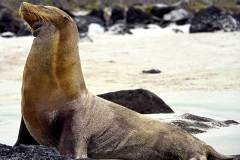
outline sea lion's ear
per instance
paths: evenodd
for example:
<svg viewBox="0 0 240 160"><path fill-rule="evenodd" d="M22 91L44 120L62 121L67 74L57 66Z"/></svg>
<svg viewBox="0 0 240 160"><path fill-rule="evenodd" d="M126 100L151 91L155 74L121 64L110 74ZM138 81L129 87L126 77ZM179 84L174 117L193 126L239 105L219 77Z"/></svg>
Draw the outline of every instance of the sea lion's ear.
<svg viewBox="0 0 240 160"><path fill-rule="evenodd" d="M64 16L64 20L67 21L70 19L66 16Z"/></svg>

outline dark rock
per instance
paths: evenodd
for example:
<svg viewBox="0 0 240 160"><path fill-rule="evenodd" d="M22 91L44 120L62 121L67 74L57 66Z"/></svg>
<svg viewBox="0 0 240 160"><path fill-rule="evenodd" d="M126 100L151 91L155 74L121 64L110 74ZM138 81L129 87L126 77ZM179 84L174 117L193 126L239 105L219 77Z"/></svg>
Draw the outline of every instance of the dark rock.
<svg viewBox="0 0 240 160"><path fill-rule="evenodd" d="M173 113L173 111L163 100L153 93L147 90L142 89L138 89L136 90L126 90L114 92L106 93L107 94L97 95L100 97L105 99L116 103L126 107L140 113L146 114L157 113Z"/></svg>
<svg viewBox="0 0 240 160"><path fill-rule="evenodd" d="M22 36L28 36L32 34L30 30L27 25L27 24L20 20L18 20L19 24L19 26L18 24L19 28L16 34L17 37Z"/></svg>
<svg viewBox="0 0 240 160"><path fill-rule="evenodd" d="M238 31L240 28L240 24L234 17L234 16L229 13L225 12L214 6L211 6L205 9L201 9L199 12L195 13L195 14L191 21L190 32L190 33L205 32L212 32L222 30L227 32L232 31Z"/></svg>
<svg viewBox="0 0 240 160"><path fill-rule="evenodd" d="M82 34L87 33L89 29L89 21L87 16L78 16L74 17L74 19L78 28L79 33Z"/></svg>
<svg viewBox="0 0 240 160"><path fill-rule="evenodd" d="M204 122L210 122L214 120L209 118L193 115L194 114L192 114L184 114L182 117L182 118L195 121Z"/></svg>
<svg viewBox="0 0 240 160"><path fill-rule="evenodd" d="M182 128L192 134L195 134L207 132L207 130L214 128L223 127L228 127L231 125L238 125L239 123L233 120L220 121L209 118L198 116L192 114L188 114L188 113L183 115L178 119L180 120L174 120L170 122Z"/></svg>
<svg viewBox="0 0 240 160"><path fill-rule="evenodd" d="M152 19L150 15L150 14L147 13L143 11L143 10L136 6L130 6L127 11L126 16L126 21L127 23L130 27L134 28L135 25L146 25L152 23Z"/></svg>
<svg viewBox="0 0 240 160"><path fill-rule="evenodd" d="M170 20L168 20L164 19L164 16L168 14L172 11L176 9L176 7L175 6L171 6L158 4L159 5L155 5L151 8L150 12L153 19L153 22L159 25L160 27L164 28L168 26L168 25L172 23Z"/></svg>
<svg viewBox="0 0 240 160"><path fill-rule="evenodd" d="M12 32L16 33L16 29L14 28L18 27L13 24L14 23L14 19L11 14L11 11L7 8L3 6L0 6L0 33L6 32L10 31L8 32Z"/></svg>
<svg viewBox="0 0 240 160"><path fill-rule="evenodd" d="M240 13L236 13L232 16L240 23Z"/></svg>
<svg viewBox="0 0 240 160"><path fill-rule="evenodd" d="M236 121L232 120L227 120L223 122L227 125L235 125L240 124Z"/></svg>
<svg viewBox="0 0 240 160"><path fill-rule="evenodd" d="M161 73L161 71L157 69L152 69L148 70L143 70L142 73L149 74L157 74Z"/></svg>
<svg viewBox="0 0 240 160"><path fill-rule="evenodd" d="M189 23L190 21L190 19L186 18L187 19L182 19L175 22L175 24L180 25L184 25Z"/></svg>
<svg viewBox="0 0 240 160"><path fill-rule="evenodd" d="M180 120L177 120L170 122L176 125L190 133L193 134L203 133L207 131L204 130L200 128L202 127L197 126L195 123L191 122L184 121Z"/></svg>
<svg viewBox="0 0 240 160"><path fill-rule="evenodd" d="M19 19L14 17L11 13L12 13L12 11L5 7L0 5L0 33L7 32L11 32L15 34L17 35L15 36L21 36L30 35L31 33L27 27L27 25L25 25L23 21Z"/></svg>
<svg viewBox="0 0 240 160"><path fill-rule="evenodd" d="M100 20L104 27L106 27L106 20L104 16L104 14L105 14L103 9L101 8L97 9L94 9L91 11L90 12L87 16L94 17L92 18L99 19Z"/></svg>
<svg viewBox="0 0 240 160"><path fill-rule="evenodd" d="M112 10L110 20L110 25L113 25L119 22L120 21L124 21L125 17L125 13L126 15L125 10L125 9L121 7L117 6L115 7L113 7Z"/></svg>
<svg viewBox="0 0 240 160"><path fill-rule="evenodd" d="M163 19L164 18L164 14L165 15L176 9L176 8L175 6L161 5L157 5L153 6L150 12L151 12L151 15L159 19Z"/></svg>
<svg viewBox="0 0 240 160"><path fill-rule="evenodd" d="M75 16L74 19L77 25L79 33L80 33L80 37L83 37L87 36L87 35L89 29L89 25L92 24L99 24L99 25L104 27L105 24L104 23L102 20L96 17L90 16L84 16L80 15L82 16Z"/></svg>
<svg viewBox="0 0 240 160"><path fill-rule="evenodd" d="M22 145L15 147L13 147L5 145L0 144L0 159L3 160L27 160L31 159L42 160L70 160L72 159L68 158L62 156L54 149L43 146L28 146Z"/></svg>

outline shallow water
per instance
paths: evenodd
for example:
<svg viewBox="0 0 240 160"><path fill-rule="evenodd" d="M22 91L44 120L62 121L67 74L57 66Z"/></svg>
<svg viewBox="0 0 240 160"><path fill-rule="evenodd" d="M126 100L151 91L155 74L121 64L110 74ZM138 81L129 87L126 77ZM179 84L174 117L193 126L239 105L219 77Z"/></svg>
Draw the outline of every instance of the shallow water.
<svg viewBox="0 0 240 160"><path fill-rule="evenodd" d="M162 118L166 119L170 118L171 119L179 115L186 113L190 113L219 120L227 120L231 119L240 122L240 92L234 91L215 92L201 91L190 91L186 92L171 92L159 93L159 96L165 100L177 114L164 115L160 114L161 115L153 115L154 118ZM213 146L218 152L228 155L240 154L240 125L232 125L234 126L223 128L219 128L210 130L206 133L199 134L195 135L202 140Z"/></svg>

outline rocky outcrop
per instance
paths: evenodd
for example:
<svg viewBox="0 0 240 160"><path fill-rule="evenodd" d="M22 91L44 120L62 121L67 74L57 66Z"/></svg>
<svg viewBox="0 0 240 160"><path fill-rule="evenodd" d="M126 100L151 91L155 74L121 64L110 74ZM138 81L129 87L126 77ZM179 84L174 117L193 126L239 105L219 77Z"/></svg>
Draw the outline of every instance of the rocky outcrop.
<svg viewBox="0 0 240 160"><path fill-rule="evenodd" d="M59 152L54 149L44 146L29 146L21 145L17 147L13 147L1 144L0 145L0 159L3 160L31 160L29 159L36 160L72 160L69 158L67 158L60 155Z"/></svg>
<svg viewBox="0 0 240 160"><path fill-rule="evenodd" d="M224 12L220 9L214 6L210 6L209 8L203 9L196 13L195 14L191 21L190 32L190 33L207 32L212 32L221 30L224 31L228 32L232 31L236 31L240 30L240 24L238 20L230 13L226 12Z"/></svg>
<svg viewBox="0 0 240 160"><path fill-rule="evenodd" d="M105 16L105 13L103 9L101 8L97 8L99 9L94 9L91 11L90 12L87 16L97 19L98 19L99 22L102 22L100 23L98 23L104 27L106 27L106 20L104 14ZM96 21L95 23L97 23Z"/></svg>
<svg viewBox="0 0 240 160"><path fill-rule="evenodd" d="M152 19L150 14L147 13L138 6L130 6L127 11L126 16L126 23L132 28L134 28L135 25L146 25L152 23Z"/></svg>
<svg viewBox="0 0 240 160"><path fill-rule="evenodd" d="M125 14L126 16L125 9L123 7L117 6L115 7L113 7L112 10L110 18L110 25L118 24L120 22L124 21L125 17L126 19Z"/></svg>
<svg viewBox="0 0 240 160"><path fill-rule="evenodd" d="M176 118L176 120L173 120L170 122L182 128L192 134L195 134L207 132L210 129L224 127L228 127L231 125L238 125L239 123L233 120L229 120L223 121L216 120L209 118L199 116L191 114L185 114L181 116Z"/></svg>
<svg viewBox="0 0 240 160"><path fill-rule="evenodd" d="M177 9L173 6L170 6L162 4L157 4L159 5L155 5L151 8L150 12L153 18L154 23L158 24L161 27L166 27L172 22L165 20L164 21L164 17L167 13L168 14L175 9Z"/></svg>
<svg viewBox="0 0 240 160"><path fill-rule="evenodd" d="M98 95L100 97L105 99L116 103L126 107L140 113L146 114L155 113L173 113L173 110L159 97L155 94L147 90L142 89L139 89L135 90L125 90Z"/></svg>
<svg viewBox="0 0 240 160"><path fill-rule="evenodd" d="M155 5L152 7L150 12L152 13L150 14L159 19L163 19L165 15L170 13L172 11L176 9L176 7L174 6L170 6L163 4L157 4L159 5Z"/></svg>
<svg viewBox="0 0 240 160"><path fill-rule="evenodd" d="M15 34L13 35L20 36L30 35L31 33L30 31L24 23L24 22L17 18L12 15L12 11L11 10L7 8L2 5L0 5L0 33L9 32L11 32Z"/></svg>

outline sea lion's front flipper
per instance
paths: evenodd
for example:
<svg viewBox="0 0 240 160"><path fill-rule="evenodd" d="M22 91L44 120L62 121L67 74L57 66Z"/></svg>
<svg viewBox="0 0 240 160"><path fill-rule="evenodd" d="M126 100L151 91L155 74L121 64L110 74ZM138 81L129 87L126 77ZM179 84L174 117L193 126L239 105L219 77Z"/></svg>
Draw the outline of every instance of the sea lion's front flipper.
<svg viewBox="0 0 240 160"><path fill-rule="evenodd" d="M19 146L20 144L29 145L39 145L31 135L26 127L25 123L24 122L23 118L22 117L21 122L19 132L17 141L16 142L14 145L15 146Z"/></svg>

